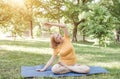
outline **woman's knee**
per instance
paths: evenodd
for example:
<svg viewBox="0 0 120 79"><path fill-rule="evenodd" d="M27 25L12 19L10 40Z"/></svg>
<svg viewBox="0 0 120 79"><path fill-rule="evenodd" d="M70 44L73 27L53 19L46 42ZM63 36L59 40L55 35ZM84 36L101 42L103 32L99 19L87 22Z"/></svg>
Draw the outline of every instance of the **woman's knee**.
<svg viewBox="0 0 120 79"><path fill-rule="evenodd" d="M84 66L84 73L86 73L90 72L90 67L86 66Z"/></svg>
<svg viewBox="0 0 120 79"><path fill-rule="evenodd" d="M57 64L55 64L51 69L53 73L58 73L59 65Z"/></svg>
<svg viewBox="0 0 120 79"><path fill-rule="evenodd" d="M70 70L58 64L56 64L51 68L53 69L51 69L53 73L57 74L61 74L65 73L70 72Z"/></svg>

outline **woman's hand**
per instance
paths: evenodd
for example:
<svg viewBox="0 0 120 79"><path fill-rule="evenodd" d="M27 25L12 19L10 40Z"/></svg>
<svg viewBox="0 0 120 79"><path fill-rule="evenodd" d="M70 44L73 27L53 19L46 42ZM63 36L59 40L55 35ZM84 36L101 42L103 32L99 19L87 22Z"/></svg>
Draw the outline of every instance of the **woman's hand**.
<svg viewBox="0 0 120 79"><path fill-rule="evenodd" d="M68 37L68 31L65 24L52 23L47 22L43 24L45 25L44 26L48 28L51 28L53 26L61 27L63 30L66 36L67 35Z"/></svg>
<svg viewBox="0 0 120 79"><path fill-rule="evenodd" d="M36 69L36 71L42 72L46 70L44 69Z"/></svg>

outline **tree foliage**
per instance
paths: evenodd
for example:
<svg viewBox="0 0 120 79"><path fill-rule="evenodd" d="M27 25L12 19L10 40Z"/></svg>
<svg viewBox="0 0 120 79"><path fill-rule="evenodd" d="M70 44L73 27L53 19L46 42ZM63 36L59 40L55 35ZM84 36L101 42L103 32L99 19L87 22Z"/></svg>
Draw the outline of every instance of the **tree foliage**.
<svg viewBox="0 0 120 79"><path fill-rule="evenodd" d="M80 17L78 16L80 16L85 12L88 10L87 5L87 3L91 1L92 0L74 0L72 1L65 1L64 3L67 9L66 10L65 12L64 10L64 15L67 19L66 18L66 22L71 22L73 26L73 33L72 31L73 34L72 41L77 41L77 34L78 26L82 27L81 28L81 31L83 29L82 26L80 26L80 24L85 22L85 17L84 16Z"/></svg>
<svg viewBox="0 0 120 79"><path fill-rule="evenodd" d="M99 39L99 44L101 45L105 45L106 40L110 39L111 35L113 29L114 17L112 17L112 16L107 8L103 6L96 4L98 5L94 4L96 5L90 5L91 10L89 11L88 26L89 29L88 34L93 36L95 38Z"/></svg>
<svg viewBox="0 0 120 79"><path fill-rule="evenodd" d="M6 26L6 23L8 23L12 16L11 9L9 5L2 0L0 2L0 25L2 26Z"/></svg>
<svg viewBox="0 0 120 79"><path fill-rule="evenodd" d="M117 22L114 23L115 29L114 27L115 31L114 34L115 32L115 40L119 42L120 40L120 15L119 17L120 13L120 8L119 10L120 4L120 0L111 0L111 5L110 6L111 8L108 7L110 12L112 15L113 16L117 19L113 19Z"/></svg>
<svg viewBox="0 0 120 79"><path fill-rule="evenodd" d="M32 32L36 32L36 30L33 31L33 29L39 28L38 32L42 31L41 30L42 22L46 21L53 22L59 22L57 23L65 22L66 24L70 24L74 27L69 26L68 28L72 28L72 39L73 41L77 41L77 32L81 32L79 33L83 35L83 40L85 40L85 36L92 36L95 38L99 39L99 44L101 45L105 45L106 40L110 40L113 35L113 30L115 29L116 36L115 34L115 36L118 41L120 40L120 18L119 13L120 15L120 8L119 10L120 5L120 1L118 0L101 0L96 2L95 0L22 0L24 1L22 6L16 4L12 2L10 4L10 1L13 1L15 0L9 0L9 1L5 0L0 0L0 27L7 29L7 31L11 31L14 35L21 35L22 37L23 32L30 29L31 33L31 37L33 35ZM33 33L38 35L41 33Z"/></svg>

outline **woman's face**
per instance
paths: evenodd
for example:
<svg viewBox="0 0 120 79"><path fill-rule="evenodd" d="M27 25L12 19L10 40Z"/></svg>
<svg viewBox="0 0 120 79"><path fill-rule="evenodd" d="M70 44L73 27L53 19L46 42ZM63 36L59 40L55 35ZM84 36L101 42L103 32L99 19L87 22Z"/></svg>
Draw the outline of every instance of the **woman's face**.
<svg viewBox="0 0 120 79"><path fill-rule="evenodd" d="M57 43L59 43L63 42L63 36L62 38L61 34L57 34L59 33L55 34L54 33L54 38Z"/></svg>

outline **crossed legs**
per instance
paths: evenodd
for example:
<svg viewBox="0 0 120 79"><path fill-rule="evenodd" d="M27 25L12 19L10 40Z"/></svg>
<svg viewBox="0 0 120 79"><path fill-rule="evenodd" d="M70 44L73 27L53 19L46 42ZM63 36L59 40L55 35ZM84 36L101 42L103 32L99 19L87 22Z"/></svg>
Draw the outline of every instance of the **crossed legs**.
<svg viewBox="0 0 120 79"><path fill-rule="evenodd" d="M62 74L70 72L71 71L67 68L59 64L55 64L52 68L53 69L51 69L53 73L58 74Z"/></svg>
<svg viewBox="0 0 120 79"><path fill-rule="evenodd" d="M90 69L88 66L82 65L78 65L68 66L60 62L59 63L54 65L51 70L52 70L53 73L58 74L62 74L67 73L73 71L71 72L83 73L87 73L91 70Z"/></svg>

